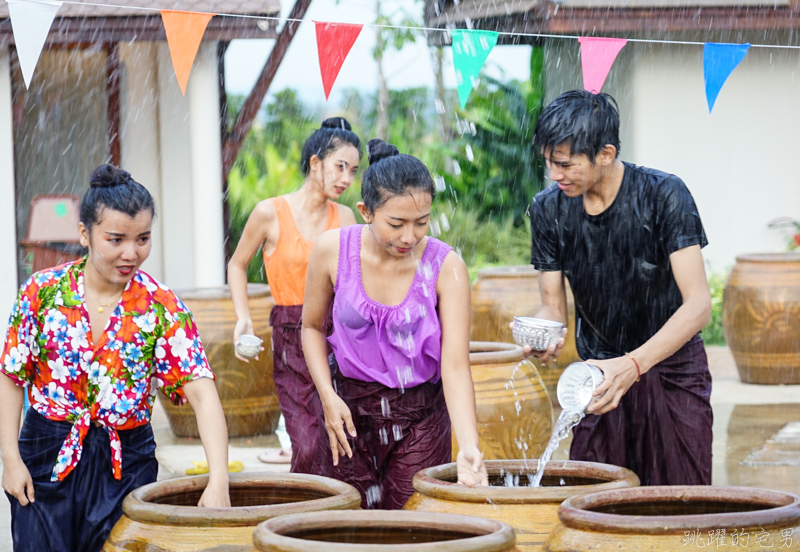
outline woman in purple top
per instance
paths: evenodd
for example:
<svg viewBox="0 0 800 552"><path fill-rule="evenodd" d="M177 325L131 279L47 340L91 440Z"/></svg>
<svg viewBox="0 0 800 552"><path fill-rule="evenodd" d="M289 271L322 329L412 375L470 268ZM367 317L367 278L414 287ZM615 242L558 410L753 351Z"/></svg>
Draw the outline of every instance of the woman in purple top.
<svg viewBox="0 0 800 552"><path fill-rule="evenodd" d="M333 455L333 476L359 488L364 508L400 509L413 492L412 479L418 470L451 461L451 421L458 445L458 482L471 486L488 483L478 442L474 394L469 362L470 291L468 274L463 260L441 241L426 236L434 193L432 177L422 162L377 139L368 143L370 168L364 173L359 211L366 223L326 232L317 241L310 257L303 313L303 349L311 374L322 401L326 433L320 436L320 454ZM327 340L335 353L328 359L324 316L333 300L333 333Z"/></svg>

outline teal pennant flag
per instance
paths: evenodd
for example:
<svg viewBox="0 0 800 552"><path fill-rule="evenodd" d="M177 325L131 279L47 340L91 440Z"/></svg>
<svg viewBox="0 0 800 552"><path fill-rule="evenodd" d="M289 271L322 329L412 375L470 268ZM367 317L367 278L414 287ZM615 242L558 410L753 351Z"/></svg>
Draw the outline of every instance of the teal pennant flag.
<svg viewBox="0 0 800 552"><path fill-rule="evenodd" d="M457 87L461 108L465 108L466 103L473 88L477 87L477 78L487 58L497 42L499 33L485 30L465 30L459 29L450 31L452 38L452 48Z"/></svg>

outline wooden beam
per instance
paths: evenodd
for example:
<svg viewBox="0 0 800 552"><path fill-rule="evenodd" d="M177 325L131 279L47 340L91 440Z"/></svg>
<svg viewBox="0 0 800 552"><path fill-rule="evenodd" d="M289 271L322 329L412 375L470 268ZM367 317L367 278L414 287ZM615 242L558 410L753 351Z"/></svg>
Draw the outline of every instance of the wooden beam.
<svg viewBox="0 0 800 552"><path fill-rule="evenodd" d="M121 128L120 105L120 70L119 47L118 43L114 42L106 45L105 49L107 56L107 107L108 129L108 141L111 163L120 168L122 163L121 154L121 141L120 132Z"/></svg>
<svg viewBox="0 0 800 552"><path fill-rule="evenodd" d="M237 119L223 145L223 171L225 175L229 174L243 142L257 114L289 46L299 27L300 21L294 21L303 19L312 0L297 0L283 28L280 33L260 75L253 89L239 112Z"/></svg>
<svg viewBox="0 0 800 552"><path fill-rule="evenodd" d="M495 31L540 34L559 34L593 36L620 35L630 37L646 37L657 39L665 37L672 33L695 32L697 41L708 41L726 36L725 42L735 42L736 38L724 33L755 31L784 31L800 29L800 0L793 0L788 7L685 7L680 9L672 8L573 8L562 8L557 10L550 4L545 10L537 9L508 15L488 17L471 17L470 22L475 28ZM465 16L455 9L446 14L428 21L428 25L444 28L446 20L455 28L466 28ZM429 42L434 45L446 45L444 33L429 33ZM502 37L498 43L514 42L514 37ZM769 44L774 38L765 36L761 42Z"/></svg>
<svg viewBox="0 0 800 552"><path fill-rule="evenodd" d="M47 37L46 48L54 44L84 42L92 43L142 41L165 41L166 37L161 16L151 16L72 18L64 17L55 19ZM273 39L277 37L275 19L262 19L221 16L216 16L211 19L203 36L205 41L225 41L248 38ZM14 39L10 19L0 19L0 44L14 44ZM261 14L267 17L274 17L274 14Z"/></svg>

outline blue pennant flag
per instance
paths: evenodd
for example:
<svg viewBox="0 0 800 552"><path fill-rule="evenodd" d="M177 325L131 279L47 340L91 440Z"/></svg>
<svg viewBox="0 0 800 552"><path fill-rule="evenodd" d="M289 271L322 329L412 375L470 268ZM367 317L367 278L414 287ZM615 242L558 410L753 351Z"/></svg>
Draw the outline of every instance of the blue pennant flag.
<svg viewBox="0 0 800 552"><path fill-rule="evenodd" d="M729 76L738 65L745 57L750 47L750 43L742 44L705 43L704 48L704 69L705 87L709 110L711 112L720 91Z"/></svg>

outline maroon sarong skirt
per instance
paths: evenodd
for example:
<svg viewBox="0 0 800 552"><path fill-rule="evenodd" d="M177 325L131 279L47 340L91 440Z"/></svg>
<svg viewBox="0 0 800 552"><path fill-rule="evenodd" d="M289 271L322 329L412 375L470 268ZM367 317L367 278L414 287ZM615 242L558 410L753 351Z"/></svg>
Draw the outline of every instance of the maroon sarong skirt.
<svg viewBox="0 0 800 552"><path fill-rule="evenodd" d="M627 392L616 409L600 416L588 415L575 429L569 459L606 463L629 468L637 474L643 485L710 485L712 474L712 409L710 404L711 380L703 340L697 335L673 355L652 368Z"/></svg>
<svg viewBox="0 0 800 552"><path fill-rule="evenodd" d="M357 433L356 438L347 437L354 454L352 458L340 457L338 466L331 467L330 476L357 487L362 496L362 509L401 509L413 493L412 479L417 472L426 468L451 462L452 451L450 418L447 411L441 382L424 384L403 390L390 388L376 382L366 382L341 376L331 354L332 373L335 390L349 407ZM331 458L330 441L323 427L324 436L320 440L319 455Z"/></svg>
<svg viewBox="0 0 800 552"><path fill-rule="evenodd" d="M284 415L287 432L291 440L292 450L291 472L322 475L327 471L330 460L325 464L319 466L319 461L326 462L325 458L317 456L317 440L323 427L321 403L303 354L301 336L302 305L296 306L276 306L271 309L270 324L273 328L272 344L273 348L273 375L280 407Z"/></svg>

